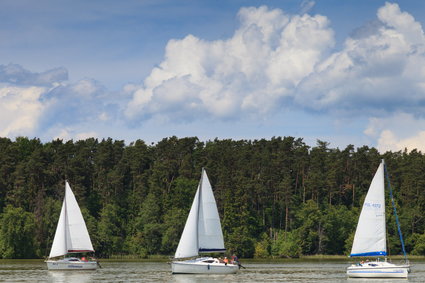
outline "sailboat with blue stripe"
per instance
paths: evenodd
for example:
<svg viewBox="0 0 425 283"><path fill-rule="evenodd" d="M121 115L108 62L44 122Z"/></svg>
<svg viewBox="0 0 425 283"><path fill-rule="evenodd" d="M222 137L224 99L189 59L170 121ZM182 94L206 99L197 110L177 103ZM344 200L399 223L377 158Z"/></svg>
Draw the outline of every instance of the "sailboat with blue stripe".
<svg viewBox="0 0 425 283"><path fill-rule="evenodd" d="M378 257L377 261L360 262L347 268L347 275L350 277L377 277L381 278L394 277L407 278L410 271L410 266L405 251L404 244L392 193L392 189L389 180L384 160L382 160L373 178L366 196L359 219L350 255L350 257ZM405 263L401 265L396 265L387 261L386 230L385 207L385 175L387 180L396 220L403 251L405 258ZM380 260L379 257L385 257L384 260Z"/></svg>

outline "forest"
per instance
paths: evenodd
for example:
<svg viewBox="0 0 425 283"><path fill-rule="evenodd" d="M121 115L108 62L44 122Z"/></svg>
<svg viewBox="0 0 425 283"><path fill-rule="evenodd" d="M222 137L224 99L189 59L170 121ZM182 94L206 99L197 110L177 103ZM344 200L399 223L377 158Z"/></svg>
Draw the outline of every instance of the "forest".
<svg viewBox="0 0 425 283"><path fill-rule="evenodd" d="M64 181L68 180L82 210L97 256L103 258L118 256L145 258L155 255L173 256L197 187L202 167L206 169L212 185L220 214L227 251L244 258L297 257L304 255L349 255L361 205L367 190L381 159L385 158L408 254L425 255L425 155L418 150L379 153L374 147L363 146L356 149L352 144L343 149L330 147L328 142L318 140L315 146L309 146L301 138L287 137L274 137L270 139L248 140L217 139L204 142L195 137L180 138L169 137L148 145L141 139L128 144L121 140L91 138L77 141L64 141L59 139L44 143L37 139L19 137L14 140L0 137L0 258L42 258L48 255L53 239L64 195ZM392 209L387 209L388 237L389 254L394 255L401 252ZM391 205L388 197L387 207Z"/></svg>

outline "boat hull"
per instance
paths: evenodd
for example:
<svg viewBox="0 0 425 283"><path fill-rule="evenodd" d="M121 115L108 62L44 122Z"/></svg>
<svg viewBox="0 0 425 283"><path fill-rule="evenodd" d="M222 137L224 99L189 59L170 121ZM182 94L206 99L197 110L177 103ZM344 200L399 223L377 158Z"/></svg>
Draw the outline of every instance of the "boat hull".
<svg viewBox="0 0 425 283"><path fill-rule="evenodd" d="M357 264L359 265L353 265L347 268L347 273L348 277L353 278L407 278L410 269L410 265L397 265L387 262L369 262L363 265Z"/></svg>
<svg viewBox="0 0 425 283"><path fill-rule="evenodd" d="M172 274L232 274L237 273L239 269L238 265L234 264L226 264L219 262L204 262L203 259L196 259L194 260L178 261L174 261L171 263L172 269Z"/></svg>
<svg viewBox="0 0 425 283"><path fill-rule="evenodd" d="M75 261L70 261L66 259L62 259L64 260L48 260L46 261L48 269L49 270L96 270L99 264L95 261L79 261L81 260Z"/></svg>

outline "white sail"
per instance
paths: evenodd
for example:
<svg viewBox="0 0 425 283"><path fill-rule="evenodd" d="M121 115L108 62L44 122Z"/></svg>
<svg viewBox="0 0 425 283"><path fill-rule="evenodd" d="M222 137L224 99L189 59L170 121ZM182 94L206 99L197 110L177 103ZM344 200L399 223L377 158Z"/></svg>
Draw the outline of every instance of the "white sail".
<svg viewBox="0 0 425 283"><path fill-rule="evenodd" d="M201 183L200 183L196 192L195 197L193 202L181 237L175 254L175 258L183 258L190 257L198 255L198 249L199 251L198 242L198 222L199 200L199 196Z"/></svg>
<svg viewBox="0 0 425 283"><path fill-rule="evenodd" d="M220 220L212 189L205 170L203 168L201 179L188 217L178 246L175 254L175 258L182 258L196 256L201 252L219 252L224 251L224 244Z"/></svg>
<svg viewBox="0 0 425 283"><path fill-rule="evenodd" d="M377 170L367 193L359 219L350 256L386 256L386 237L385 214L385 194L384 171L384 161L382 161Z"/></svg>
<svg viewBox="0 0 425 283"><path fill-rule="evenodd" d="M93 248L86 225L77 202L68 182L66 182L65 191L65 196L54 239L49 257L50 258L64 255L68 253L89 252L94 251Z"/></svg>
<svg viewBox="0 0 425 283"><path fill-rule="evenodd" d="M198 242L200 252L225 252L223 237L220 220L215 199L213 193L212 188L205 170L202 170L201 188L200 201L199 218L198 223Z"/></svg>
<svg viewBox="0 0 425 283"><path fill-rule="evenodd" d="M57 227L51 250L49 256L49 258L51 258L64 255L67 253L66 240L65 236L66 234L66 227L65 229L66 222L65 218L66 210L66 204L65 199L63 202L61 211Z"/></svg>

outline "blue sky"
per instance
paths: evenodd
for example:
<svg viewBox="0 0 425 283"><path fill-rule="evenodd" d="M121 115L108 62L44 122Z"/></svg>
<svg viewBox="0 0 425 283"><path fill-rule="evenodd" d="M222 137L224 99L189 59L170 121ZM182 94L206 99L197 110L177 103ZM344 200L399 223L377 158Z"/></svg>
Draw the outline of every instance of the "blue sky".
<svg viewBox="0 0 425 283"><path fill-rule="evenodd" d="M425 149L425 37L423 31L425 20L425 1L330 0L326 1L287 0L273 1L174 1L170 0L132 1L60 1L2 0L0 4L0 124L0 136L12 138L19 136L37 137L46 142L56 138L77 140L89 137L122 139L128 142L141 139L151 143L173 135L180 137L197 136L203 141L216 138L249 139L270 138L274 136L292 136L303 139L311 146L319 139L330 142L331 147L345 148L348 144L373 146L381 150Z"/></svg>

